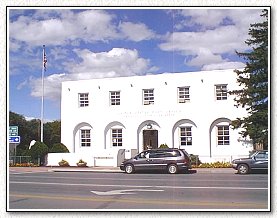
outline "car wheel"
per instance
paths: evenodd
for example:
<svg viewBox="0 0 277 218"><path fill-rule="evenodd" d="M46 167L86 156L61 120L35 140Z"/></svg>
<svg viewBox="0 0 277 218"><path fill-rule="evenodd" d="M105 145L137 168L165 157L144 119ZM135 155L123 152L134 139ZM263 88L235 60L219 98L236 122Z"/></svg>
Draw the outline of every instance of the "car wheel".
<svg viewBox="0 0 277 218"><path fill-rule="evenodd" d="M130 164L127 164L125 167L125 172L128 174L130 174L134 172L134 166Z"/></svg>
<svg viewBox="0 0 277 218"><path fill-rule="evenodd" d="M238 173L241 174L245 174L249 173L249 169L248 165L244 164L240 164L238 167Z"/></svg>
<svg viewBox="0 0 277 218"><path fill-rule="evenodd" d="M168 167L168 173L171 174L176 174L177 172L177 166L174 164L170 164Z"/></svg>

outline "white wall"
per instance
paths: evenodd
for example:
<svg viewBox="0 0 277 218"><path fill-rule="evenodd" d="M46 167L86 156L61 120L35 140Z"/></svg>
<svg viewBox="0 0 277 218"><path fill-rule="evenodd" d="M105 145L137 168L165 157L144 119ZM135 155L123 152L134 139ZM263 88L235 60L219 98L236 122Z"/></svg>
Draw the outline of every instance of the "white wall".
<svg viewBox="0 0 277 218"><path fill-rule="evenodd" d="M212 158L223 156L247 155L251 147L246 147L236 140L240 137L237 131L230 130L230 145L222 146L216 146L215 128L211 128L213 122L220 118L223 118L230 121L246 114L244 109L234 107L233 96L229 96L228 100L216 101L215 96L215 84L228 84L228 90L238 89L236 82L236 74L231 70L220 70L218 71L210 71L140 76L74 81L70 81L62 83L61 120L61 142L67 146L70 152L78 154L85 153L89 155L93 155L98 152L115 151L119 149L111 146L110 128L118 125L123 128L123 149L137 149L142 152L143 145L142 132L146 127L146 123L152 123L153 127L158 130L158 144L166 143L170 147L179 147L178 125L188 121L193 127L193 145L184 147L189 153ZM79 128L91 128L92 140L91 147L85 148L79 146ZM183 86L190 86L190 102L182 104L178 103L177 87ZM154 93L155 101L154 105L143 105L142 94L142 89L148 89L154 87ZM121 105L115 106L109 106L109 91L121 91ZM78 93L89 93L89 107L78 108Z"/></svg>

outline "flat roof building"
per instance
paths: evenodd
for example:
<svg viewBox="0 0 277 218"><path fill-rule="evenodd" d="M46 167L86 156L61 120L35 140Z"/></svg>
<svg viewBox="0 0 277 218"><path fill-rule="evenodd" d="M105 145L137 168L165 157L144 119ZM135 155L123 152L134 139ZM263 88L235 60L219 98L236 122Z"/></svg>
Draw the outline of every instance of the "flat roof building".
<svg viewBox="0 0 277 218"><path fill-rule="evenodd" d="M228 91L240 89L236 81L237 76L233 70L217 70L213 71L187 72L181 73L168 73L152 75L71 81L63 82L62 87L61 114L61 142L66 145L70 152L66 157L73 162L81 158L86 159L89 165L116 165L118 151L124 152L125 158L149 148L158 148L162 143L170 147L185 149L190 154L198 155L201 162L222 161L229 161L233 158L247 155L252 148L251 142L240 137L239 130L233 130L230 126L231 121L239 117L247 116L245 108L235 107L234 96L229 96ZM48 165L55 165L57 158L61 161L62 156L54 156L50 154L48 158Z"/></svg>

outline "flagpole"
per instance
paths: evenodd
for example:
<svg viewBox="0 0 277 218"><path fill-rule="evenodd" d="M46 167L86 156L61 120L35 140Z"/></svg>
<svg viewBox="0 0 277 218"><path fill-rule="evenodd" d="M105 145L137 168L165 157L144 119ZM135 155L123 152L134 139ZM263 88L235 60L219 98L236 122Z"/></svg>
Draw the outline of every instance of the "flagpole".
<svg viewBox="0 0 277 218"><path fill-rule="evenodd" d="M43 142L43 126L44 122L43 118L44 114L44 75L46 63L45 60L46 60L45 53L45 45L43 45L42 64L42 68L41 83L42 87L41 104L41 134L40 141Z"/></svg>

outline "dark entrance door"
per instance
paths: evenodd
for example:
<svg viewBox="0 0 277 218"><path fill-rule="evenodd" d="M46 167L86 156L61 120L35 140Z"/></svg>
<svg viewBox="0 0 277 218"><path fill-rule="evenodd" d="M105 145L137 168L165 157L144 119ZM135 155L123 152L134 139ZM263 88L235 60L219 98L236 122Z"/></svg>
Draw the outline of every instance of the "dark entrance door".
<svg viewBox="0 0 277 218"><path fill-rule="evenodd" d="M158 130L143 130L143 149L145 150L149 149L153 149L158 148Z"/></svg>

